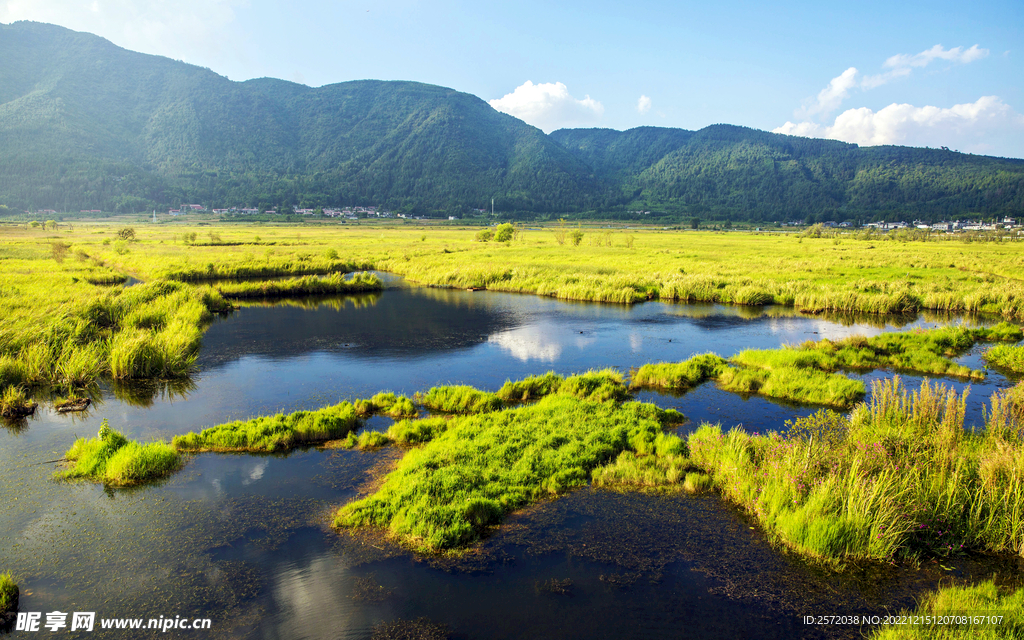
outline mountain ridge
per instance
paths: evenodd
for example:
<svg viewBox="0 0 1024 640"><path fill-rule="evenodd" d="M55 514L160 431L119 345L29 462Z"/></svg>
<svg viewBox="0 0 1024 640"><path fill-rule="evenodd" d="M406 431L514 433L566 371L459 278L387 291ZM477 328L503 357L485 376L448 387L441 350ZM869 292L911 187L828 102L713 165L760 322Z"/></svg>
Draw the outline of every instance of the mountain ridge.
<svg viewBox="0 0 1024 640"><path fill-rule="evenodd" d="M733 125L712 125L696 131L655 127L627 129L562 129L549 134L496 110L480 98L453 89L409 81L358 80L314 87L268 77L236 82L203 67L125 50L97 36L39 23L18 22L0 29L0 203L22 208L141 210L198 201L214 206L306 207L378 204L398 211L463 215L491 203L506 213L628 216L631 209L660 210L670 214L758 219L880 217L899 211L923 217L1014 213L1024 210L1024 161L908 147L860 147L843 142L781 135Z"/></svg>

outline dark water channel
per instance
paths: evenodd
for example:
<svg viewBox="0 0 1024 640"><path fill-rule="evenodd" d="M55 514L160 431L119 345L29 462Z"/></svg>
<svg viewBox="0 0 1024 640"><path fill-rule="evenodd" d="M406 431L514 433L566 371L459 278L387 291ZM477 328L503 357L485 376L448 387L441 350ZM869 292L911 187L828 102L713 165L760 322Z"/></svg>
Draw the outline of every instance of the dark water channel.
<svg viewBox="0 0 1024 640"><path fill-rule="evenodd" d="M115 492L93 484L53 482L53 464L79 435L93 435L103 418L134 439L159 439L218 423L273 412L313 408L386 390L408 394L440 384L465 383L493 391L505 381L551 370L564 374L611 366L627 372L645 362L676 361L710 350L727 357L743 349L944 324L960 320L926 316L896 319L804 317L789 310L651 303L630 307L562 302L530 296L401 287L381 294L247 306L212 325L204 338L198 373L190 383L161 388L105 389L86 414L58 415L45 405L27 422L0 428L0 570L10 570L21 580L21 611L95 611L98 618L179 616L212 619L212 631L173 631L169 634L223 638L369 638L377 624L419 620L420 631L440 625L459 638L722 638L861 637L865 627L805 627L803 615L884 613L913 605L914 597L943 579L1020 571L1006 559L965 558L941 567L863 567L835 576L772 549L751 522L714 496L626 494L586 489L515 514L499 531L459 558L418 557L391 546L372 533L337 533L326 526L332 511L354 497L397 453L303 450L280 456L203 454L193 457L182 471L155 486ZM815 410L723 393L709 383L679 398L645 392L640 398L680 410L691 419L684 431L705 420L760 431L783 428L787 420ZM993 371L984 383L972 385L967 421L980 423L982 404L994 390L1014 382ZM141 632L97 631L83 636L140 637ZM979 369L982 346L960 360ZM386 428L387 420L373 419L367 428Z"/></svg>

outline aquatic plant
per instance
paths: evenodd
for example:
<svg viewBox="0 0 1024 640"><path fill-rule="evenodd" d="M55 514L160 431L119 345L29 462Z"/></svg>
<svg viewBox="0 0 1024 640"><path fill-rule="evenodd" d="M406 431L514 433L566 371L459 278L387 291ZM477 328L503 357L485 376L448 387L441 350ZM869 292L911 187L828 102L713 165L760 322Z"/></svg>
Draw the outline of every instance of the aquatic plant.
<svg viewBox="0 0 1024 640"><path fill-rule="evenodd" d="M727 361L713 353L707 353L694 356L687 360L679 363L662 363L642 365L632 377L631 387L638 388L657 388L681 391L694 387L709 379L717 378Z"/></svg>
<svg viewBox="0 0 1024 640"><path fill-rule="evenodd" d="M829 373L810 368L784 367L773 369L763 369L751 367L736 368L727 367L722 369L717 378L720 388L727 391L743 394L753 394L803 404L817 404L843 408L851 406L865 395L865 389L863 382L838 374Z"/></svg>
<svg viewBox="0 0 1024 640"><path fill-rule="evenodd" d="M983 357L989 364L1018 373L1024 373L1024 346L1014 346L1002 344L991 348L985 353Z"/></svg>
<svg viewBox="0 0 1024 640"><path fill-rule="evenodd" d="M313 411L299 411L288 414L278 414L271 416L262 416L249 420L229 422L204 429L200 433L193 432L173 437L172 444L177 450L194 452L217 451L273 452L286 450L300 445L322 442L342 437L357 428L360 423L353 405L347 401Z"/></svg>
<svg viewBox="0 0 1024 640"><path fill-rule="evenodd" d="M20 591L10 572L0 573L0 614L16 611L18 607Z"/></svg>
<svg viewBox="0 0 1024 640"><path fill-rule="evenodd" d="M13 418L31 415L35 411L37 404L28 398L21 387L11 385L5 388L0 396L0 416L7 418Z"/></svg>
<svg viewBox="0 0 1024 640"><path fill-rule="evenodd" d="M508 405L539 399L557 391L562 383L563 378L552 371L545 374L537 376L531 376L519 381L507 380L495 395Z"/></svg>
<svg viewBox="0 0 1024 640"><path fill-rule="evenodd" d="M884 624L871 631L870 640L992 640L1024 637L1024 588L1015 590L998 587L991 579L980 584L947 586L926 595L914 610L900 612L896 617L900 623Z"/></svg>
<svg viewBox="0 0 1024 640"><path fill-rule="evenodd" d="M649 404L584 400L560 392L523 407L450 418L441 430L438 421L430 424L430 439L422 446L409 450L375 493L340 508L335 517L335 526L379 526L416 548L427 550L449 549L472 542L507 513L549 495L554 495L587 483L593 470L627 449L645 453L653 453L666 413Z"/></svg>
<svg viewBox="0 0 1024 640"><path fill-rule="evenodd" d="M408 418L417 416L417 411L412 401L404 396L397 396L391 392L381 392L368 399L357 399L353 404L355 410L358 415L364 417L376 414L383 414L395 418Z"/></svg>
<svg viewBox="0 0 1024 640"><path fill-rule="evenodd" d="M108 421L104 419L96 438L79 438L65 454L65 459L73 464L70 468L56 472L58 477L69 479L83 478L103 483L110 486L127 486L142 483L169 474L180 466L181 461L179 453L171 446L160 441L144 444L129 440L109 426Z"/></svg>
<svg viewBox="0 0 1024 640"><path fill-rule="evenodd" d="M453 386L434 387L425 393L416 393L415 400L432 411L457 414L468 414L495 411L505 406L502 400L496 394L478 390L468 385L451 385Z"/></svg>

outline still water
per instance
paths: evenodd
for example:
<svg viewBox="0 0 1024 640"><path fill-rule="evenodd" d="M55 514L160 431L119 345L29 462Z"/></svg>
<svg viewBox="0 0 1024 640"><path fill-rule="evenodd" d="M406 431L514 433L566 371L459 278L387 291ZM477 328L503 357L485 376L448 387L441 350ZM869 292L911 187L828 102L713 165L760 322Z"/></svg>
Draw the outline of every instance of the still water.
<svg viewBox="0 0 1024 640"><path fill-rule="evenodd" d="M370 638L386 624L392 632L447 633L459 638L859 637L864 629L806 627L801 616L840 613L879 613L912 605L915 596L945 576L988 576L993 570L1016 571L1005 559L966 558L947 569L871 567L831 576L772 549L752 523L714 496L657 496L584 489L513 515L498 532L458 558L419 557L395 548L371 533L337 533L327 526L332 511L357 495L399 453L302 450L277 456L203 454L192 458L183 470L161 483L128 491L51 480L53 464L79 435L93 435L104 418L131 438L158 439L234 419L313 408L386 390L409 394L443 384L468 384L494 391L505 381L552 370L564 375L605 366L627 371L648 362L678 361L710 350L727 357L743 349L945 324L957 319L924 316L898 319L805 317L786 309L648 303L631 307L565 302L523 295L397 287L379 294L248 306L212 324L205 336L196 374L189 383L159 388L104 388L88 413L60 415L43 405L34 417L0 429L0 570L12 570L22 585L21 611L95 611L98 618L210 617L213 631L169 633L221 638ZM814 410L720 392L710 383L679 397L644 392L639 398L682 411L689 419L682 432L708 421L760 431L785 428L786 421ZM1014 383L993 371L984 383L972 385L967 422L980 423L982 403L994 390ZM982 346L960 360L979 369ZM375 417L365 428L386 428L388 420ZM139 632L109 631L108 637L139 637Z"/></svg>

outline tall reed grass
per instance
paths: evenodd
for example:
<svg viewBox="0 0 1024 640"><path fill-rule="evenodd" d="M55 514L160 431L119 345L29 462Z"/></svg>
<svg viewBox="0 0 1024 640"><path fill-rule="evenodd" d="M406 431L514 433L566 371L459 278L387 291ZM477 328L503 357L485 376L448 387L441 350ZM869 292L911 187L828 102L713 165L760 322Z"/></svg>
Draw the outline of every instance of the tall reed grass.
<svg viewBox="0 0 1024 640"><path fill-rule="evenodd" d="M994 394L986 429L971 431L964 428L965 396L941 385L922 384L919 390L909 394L898 377L874 383L870 404L862 404L848 418L825 411L794 422L788 436L750 434L738 428L724 433L719 426L703 425L689 437L690 460L710 474L723 494L753 514L777 541L805 555L833 563L851 559L883 559L908 556L953 554L965 549L1024 554L1024 453L1020 432L1024 421L1024 387Z"/></svg>

